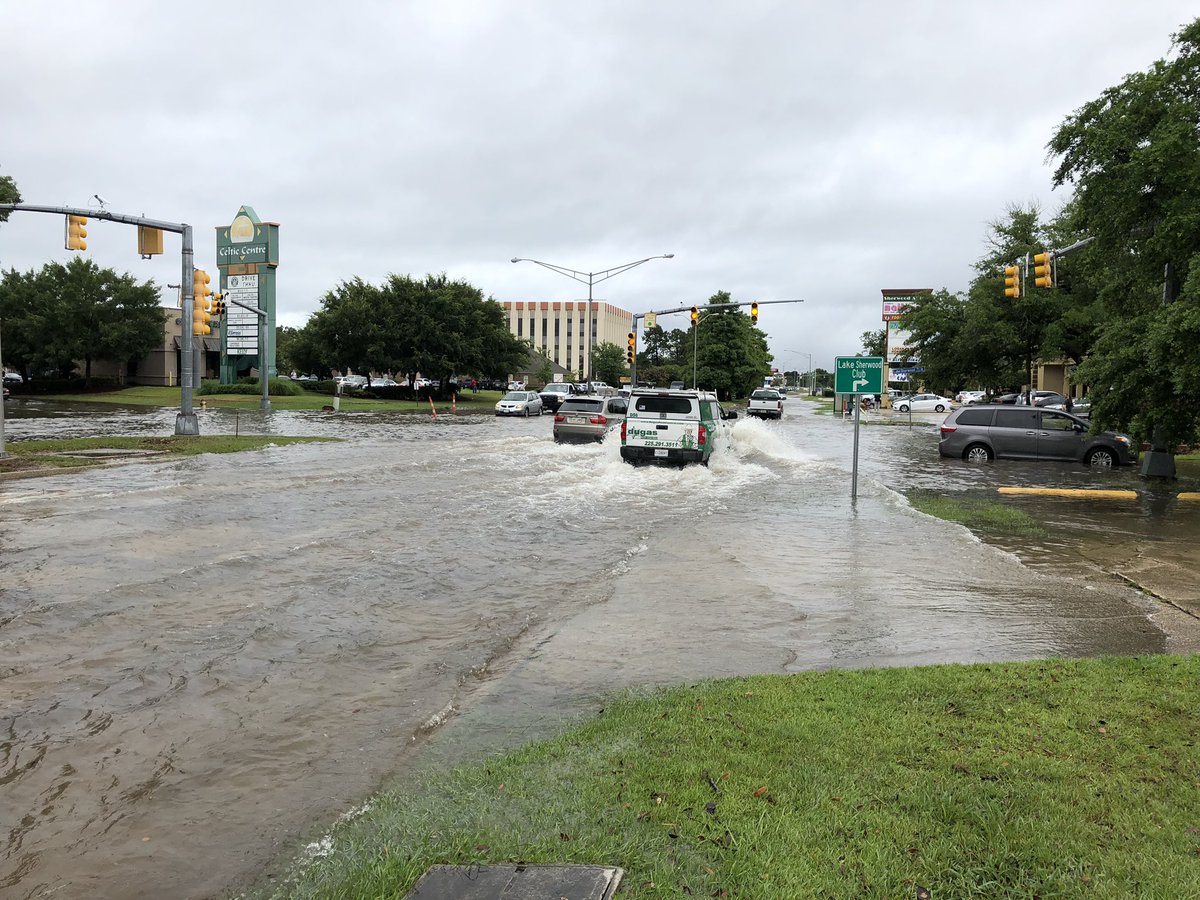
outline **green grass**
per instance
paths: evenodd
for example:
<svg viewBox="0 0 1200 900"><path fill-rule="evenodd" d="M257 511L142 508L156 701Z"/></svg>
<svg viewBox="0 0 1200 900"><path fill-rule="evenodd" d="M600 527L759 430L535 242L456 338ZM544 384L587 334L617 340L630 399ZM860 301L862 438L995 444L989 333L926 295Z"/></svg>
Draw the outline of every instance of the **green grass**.
<svg viewBox="0 0 1200 900"><path fill-rule="evenodd" d="M102 457L70 456L73 452L111 450L154 451L177 456L187 456L205 453L226 453L261 449L268 446L315 442L340 441L338 438L318 437L243 436L216 435L194 437L180 436L106 437L6 442L5 448L9 455L7 459L0 459L0 475L8 474L21 475L44 473L48 470L74 468L103 464L109 460Z"/></svg>
<svg viewBox="0 0 1200 900"><path fill-rule="evenodd" d="M921 884L936 898L1174 898L1200 896L1200 827L1195 814L1200 775L1200 721L1194 713L1200 658L1166 656L829 672L718 681L616 700L592 721L551 740L488 761L414 778L412 789L379 795L364 815L335 828L333 850L274 893L278 897L402 897L430 865L501 862L609 864L625 868L621 897L910 898Z"/></svg>
<svg viewBox="0 0 1200 900"><path fill-rule="evenodd" d="M181 390L177 387L136 386L110 392L81 394L48 395L36 397L43 400L140 406L179 407L181 402ZM341 399L340 408L345 411L374 411L429 412L429 401L396 401L358 398L345 396ZM261 399L261 389L250 388L245 395L229 394L205 396L195 395L193 403L196 408L215 408L258 410ZM329 395L306 392L298 396L270 396L272 410L320 410L327 405L333 405L334 398ZM458 398L457 405L460 410L492 412L502 393L493 391L481 391L477 394L465 394ZM436 408L440 411L451 408L449 401L435 401Z"/></svg>
<svg viewBox="0 0 1200 900"><path fill-rule="evenodd" d="M1043 537L1047 533L1033 518L1023 511L996 501L977 498L958 498L927 490L913 490L906 493L913 508L932 516L960 523L978 533L991 534L1022 535L1032 537Z"/></svg>

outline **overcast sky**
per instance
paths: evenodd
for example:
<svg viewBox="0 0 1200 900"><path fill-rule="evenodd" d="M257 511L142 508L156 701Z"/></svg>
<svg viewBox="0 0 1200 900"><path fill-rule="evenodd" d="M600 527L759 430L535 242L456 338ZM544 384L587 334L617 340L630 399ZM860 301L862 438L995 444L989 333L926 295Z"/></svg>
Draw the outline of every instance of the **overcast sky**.
<svg viewBox="0 0 1200 900"><path fill-rule="evenodd" d="M1064 190L1053 191L1045 147L1061 119L1129 74L1170 53L1170 35L1199 14L1195 2L840 2L505 2L58 2L53 4L0 0L0 173L13 176L28 203L88 206L99 193L111 211L190 223L196 228L196 263L216 277L215 233L244 203L280 226L278 324L301 326L328 290L355 275L376 283L390 273L443 273L470 281L498 301L586 298L586 286L512 256L529 257L592 273L652 255L674 253L606 281L595 295L633 312L701 303L720 289L740 300L803 299L803 304L764 307L759 319L782 369L823 366L860 350L861 332L881 328L881 288L966 288L992 222L1011 204L1038 203L1051 214L1066 200ZM139 261L133 227L92 221L86 251L99 263L165 284L179 282L179 237L167 235L164 258ZM0 228L0 267L26 270L66 257L61 218L19 212ZM661 319L663 327L687 327L686 315Z"/></svg>

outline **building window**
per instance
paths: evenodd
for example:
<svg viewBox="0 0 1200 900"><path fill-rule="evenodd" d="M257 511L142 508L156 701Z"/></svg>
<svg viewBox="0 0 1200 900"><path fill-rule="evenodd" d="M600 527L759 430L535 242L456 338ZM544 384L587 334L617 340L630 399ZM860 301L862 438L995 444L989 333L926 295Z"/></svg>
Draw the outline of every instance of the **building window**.
<svg viewBox="0 0 1200 900"><path fill-rule="evenodd" d="M554 335L556 342L556 344L560 334L560 325L561 319L556 318L554 322Z"/></svg>

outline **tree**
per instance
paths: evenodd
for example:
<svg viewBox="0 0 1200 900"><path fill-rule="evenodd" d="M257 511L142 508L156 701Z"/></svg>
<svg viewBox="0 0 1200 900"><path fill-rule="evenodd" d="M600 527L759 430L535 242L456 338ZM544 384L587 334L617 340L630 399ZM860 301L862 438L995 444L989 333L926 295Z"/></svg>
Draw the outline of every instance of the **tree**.
<svg viewBox="0 0 1200 900"><path fill-rule="evenodd" d="M1065 303L1062 291L1024 290L1019 298L1005 298L1003 286L1003 269L1048 244L1037 207L1010 206L1005 217L991 223L987 239L989 250L975 265L977 273L964 296L943 290L917 296L901 315L900 326L911 333L910 346L925 369L924 381L941 389L978 385L992 388L1030 381L1033 361L1047 357L1061 345L1063 334L1052 329L1062 318Z"/></svg>
<svg viewBox="0 0 1200 900"><path fill-rule="evenodd" d="M0 203L9 203L16 204L21 202L22 198L18 190L15 182L11 176L0 175ZM0 213L0 222L5 222L7 221L11 211L3 210Z"/></svg>
<svg viewBox="0 0 1200 900"><path fill-rule="evenodd" d="M867 331L862 334L860 340L866 356L882 357L886 355L887 349L887 331L886 326L878 331Z"/></svg>
<svg viewBox="0 0 1200 900"><path fill-rule="evenodd" d="M610 385L617 385L621 383L621 379L629 376L629 368L625 359L625 351L619 346L611 342L604 341L592 348L591 359L591 370L594 374L596 380L602 381Z"/></svg>
<svg viewBox="0 0 1200 900"><path fill-rule="evenodd" d="M1074 224L1081 233L1096 240L1087 250L1099 301L1107 313L1092 352L1080 365L1076 376L1091 385L1092 421L1103 427L1133 423L1140 437L1158 425L1157 444L1193 440L1200 429L1200 394L1188 388L1198 377L1194 347L1180 337L1192 334L1200 298L1200 280L1193 276L1200 263L1200 143L1195 132L1200 115L1200 18L1174 36L1175 58L1157 61L1145 72L1133 73L1067 118L1049 143L1050 153L1058 158L1055 185L1074 184Z"/></svg>
<svg viewBox="0 0 1200 900"><path fill-rule="evenodd" d="M450 280L443 274L419 280L407 275L391 275L381 288L356 278L328 292L304 330L323 365L331 368L404 373L412 381L418 373L444 383L454 374L475 374L496 379L527 363L528 348L508 331L502 308L468 283Z"/></svg>
<svg viewBox="0 0 1200 900"><path fill-rule="evenodd" d="M719 398L724 400L746 396L762 383L763 376L770 373L772 357L769 352L765 336L751 321L749 316L734 308L702 312L700 320L692 327L697 328L697 350L698 387L717 391ZM707 302L711 305L731 302L729 293L722 291L713 295Z"/></svg>
<svg viewBox="0 0 1200 900"><path fill-rule="evenodd" d="M108 360L125 363L142 358L163 341L163 314L159 306L159 289L151 282L138 283L133 276L99 268L93 260L75 257L66 266L56 263L46 265L38 274L7 272L0 287L0 314L5 320L5 351L28 374L30 369L52 369L67 377L74 371L77 361L83 361L85 381L90 381L93 361Z"/></svg>

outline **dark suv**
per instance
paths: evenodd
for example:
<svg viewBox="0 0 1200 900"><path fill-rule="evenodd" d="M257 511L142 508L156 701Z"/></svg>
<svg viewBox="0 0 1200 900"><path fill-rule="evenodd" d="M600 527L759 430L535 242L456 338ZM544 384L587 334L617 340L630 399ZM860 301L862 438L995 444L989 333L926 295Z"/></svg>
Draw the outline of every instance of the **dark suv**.
<svg viewBox="0 0 1200 900"><path fill-rule="evenodd" d="M1065 412L1028 406L978 405L959 408L952 412L940 427L939 453L943 456L961 458L971 461L987 461L997 458L1075 461L1093 466L1108 467L1135 463L1139 454L1128 436L1113 432L1090 434L1088 422Z"/></svg>

